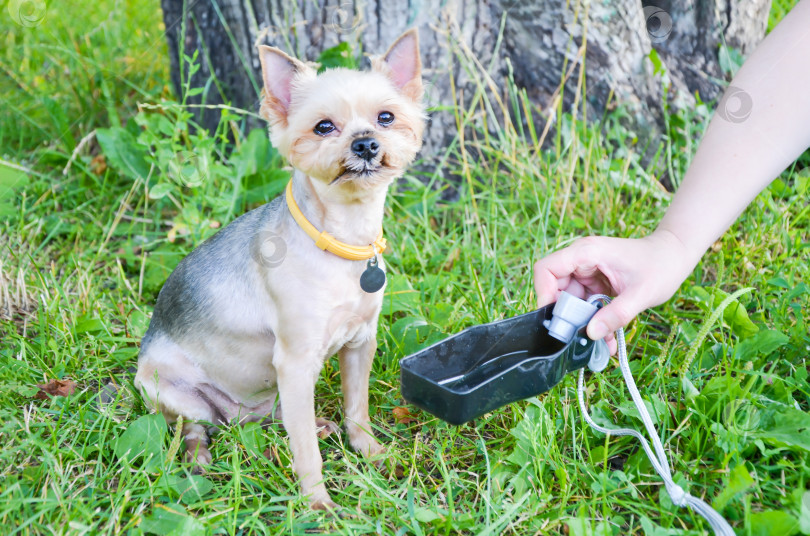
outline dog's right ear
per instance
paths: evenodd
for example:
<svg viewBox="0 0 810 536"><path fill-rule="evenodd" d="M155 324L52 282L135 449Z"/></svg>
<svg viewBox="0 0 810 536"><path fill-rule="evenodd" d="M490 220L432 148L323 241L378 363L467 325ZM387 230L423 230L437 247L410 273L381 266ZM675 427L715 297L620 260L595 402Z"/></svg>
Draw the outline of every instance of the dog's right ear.
<svg viewBox="0 0 810 536"><path fill-rule="evenodd" d="M304 63L289 56L277 48L262 45L258 47L262 71L264 87L261 109L262 116L272 122L279 122L286 123L291 101L291 94L293 83L298 76L312 73L312 69Z"/></svg>

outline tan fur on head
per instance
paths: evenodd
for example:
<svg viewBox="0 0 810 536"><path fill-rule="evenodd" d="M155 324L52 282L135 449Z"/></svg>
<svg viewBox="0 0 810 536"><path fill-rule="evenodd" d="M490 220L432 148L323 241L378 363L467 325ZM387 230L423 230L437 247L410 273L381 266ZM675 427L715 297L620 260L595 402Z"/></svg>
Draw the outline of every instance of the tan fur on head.
<svg viewBox="0 0 810 536"><path fill-rule="evenodd" d="M388 184L401 175L421 147L424 124L421 71L416 30L411 30L399 38L384 56L372 59L372 69L364 72L341 68L331 69L316 76L314 69L274 48L260 47L264 84L264 96L260 112L270 123L271 142L289 161L291 165L308 176L326 184L339 183L361 188ZM352 141L363 136L373 136L380 145L380 155L373 163L360 162L351 150ZM327 119L336 128L326 135L315 133L315 126ZM394 119L390 125L381 124L378 119L382 112L393 113ZM361 165L373 168L356 174Z"/></svg>

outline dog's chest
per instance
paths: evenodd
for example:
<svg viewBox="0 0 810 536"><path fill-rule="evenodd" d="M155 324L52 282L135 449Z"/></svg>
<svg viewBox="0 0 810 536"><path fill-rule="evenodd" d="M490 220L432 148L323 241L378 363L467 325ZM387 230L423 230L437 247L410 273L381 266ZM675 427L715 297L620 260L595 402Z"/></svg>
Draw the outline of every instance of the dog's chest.
<svg viewBox="0 0 810 536"><path fill-rule="evenodd" d="M368 293L361 290L359 286L359 277L363 270L355 266L355 270L345 273L340 284L344 290L327 311L326 328L327 354L331 355L344 346L353 347L358 347L376 338L377 322L382 304L384 288L374 293Z"/></svg>
<svg viewBox="0 0 810 536"><path fill-rule="evenodd" d="M376 338L377 322L382 300L382 290L378 295L360 295L358 299L347 300L332 307L327 313L325 338L327 350L327 355L332 355L344 346L351 348L358 347Z"/></svg>

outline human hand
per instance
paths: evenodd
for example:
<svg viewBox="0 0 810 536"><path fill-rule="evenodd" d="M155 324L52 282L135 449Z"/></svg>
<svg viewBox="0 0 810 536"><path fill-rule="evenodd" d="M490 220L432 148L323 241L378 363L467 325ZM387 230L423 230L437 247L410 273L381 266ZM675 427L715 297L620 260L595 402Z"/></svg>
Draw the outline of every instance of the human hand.
<svg viewBox="0 0 810 536"><path fill-rule="evenodd" d="M599 310L588 324L587 333L592 340L606 339L612 355L617 351L613 332L628 323L642 310L665 302L673 295L698 261L675 235L664 229L640 239L626 239L603 237L590 237L579 239L570 246L547 256L537 262L534 267L534 279L539 307L555 302L562 290L583 299L594 294L604 294L615 297L609 304Z"/></svg>

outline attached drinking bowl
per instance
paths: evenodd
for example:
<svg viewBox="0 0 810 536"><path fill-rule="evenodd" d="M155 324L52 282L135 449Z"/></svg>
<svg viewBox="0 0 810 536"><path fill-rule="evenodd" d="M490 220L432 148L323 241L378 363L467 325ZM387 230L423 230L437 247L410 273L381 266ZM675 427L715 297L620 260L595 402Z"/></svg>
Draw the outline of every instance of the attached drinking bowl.
<svg viewBox="0 0 810 536"><path fill-rule="evenodd" d="M567 333L573 336L567 344L551 336L544 322L552 320L553 305L550 305L527 314L469 328L401 360L401 392L406 401L452 424L462 424L504 405L546 392L558 384L567 373L587 366L597 345L586 336L584 327L567 327Z"/></svg>

